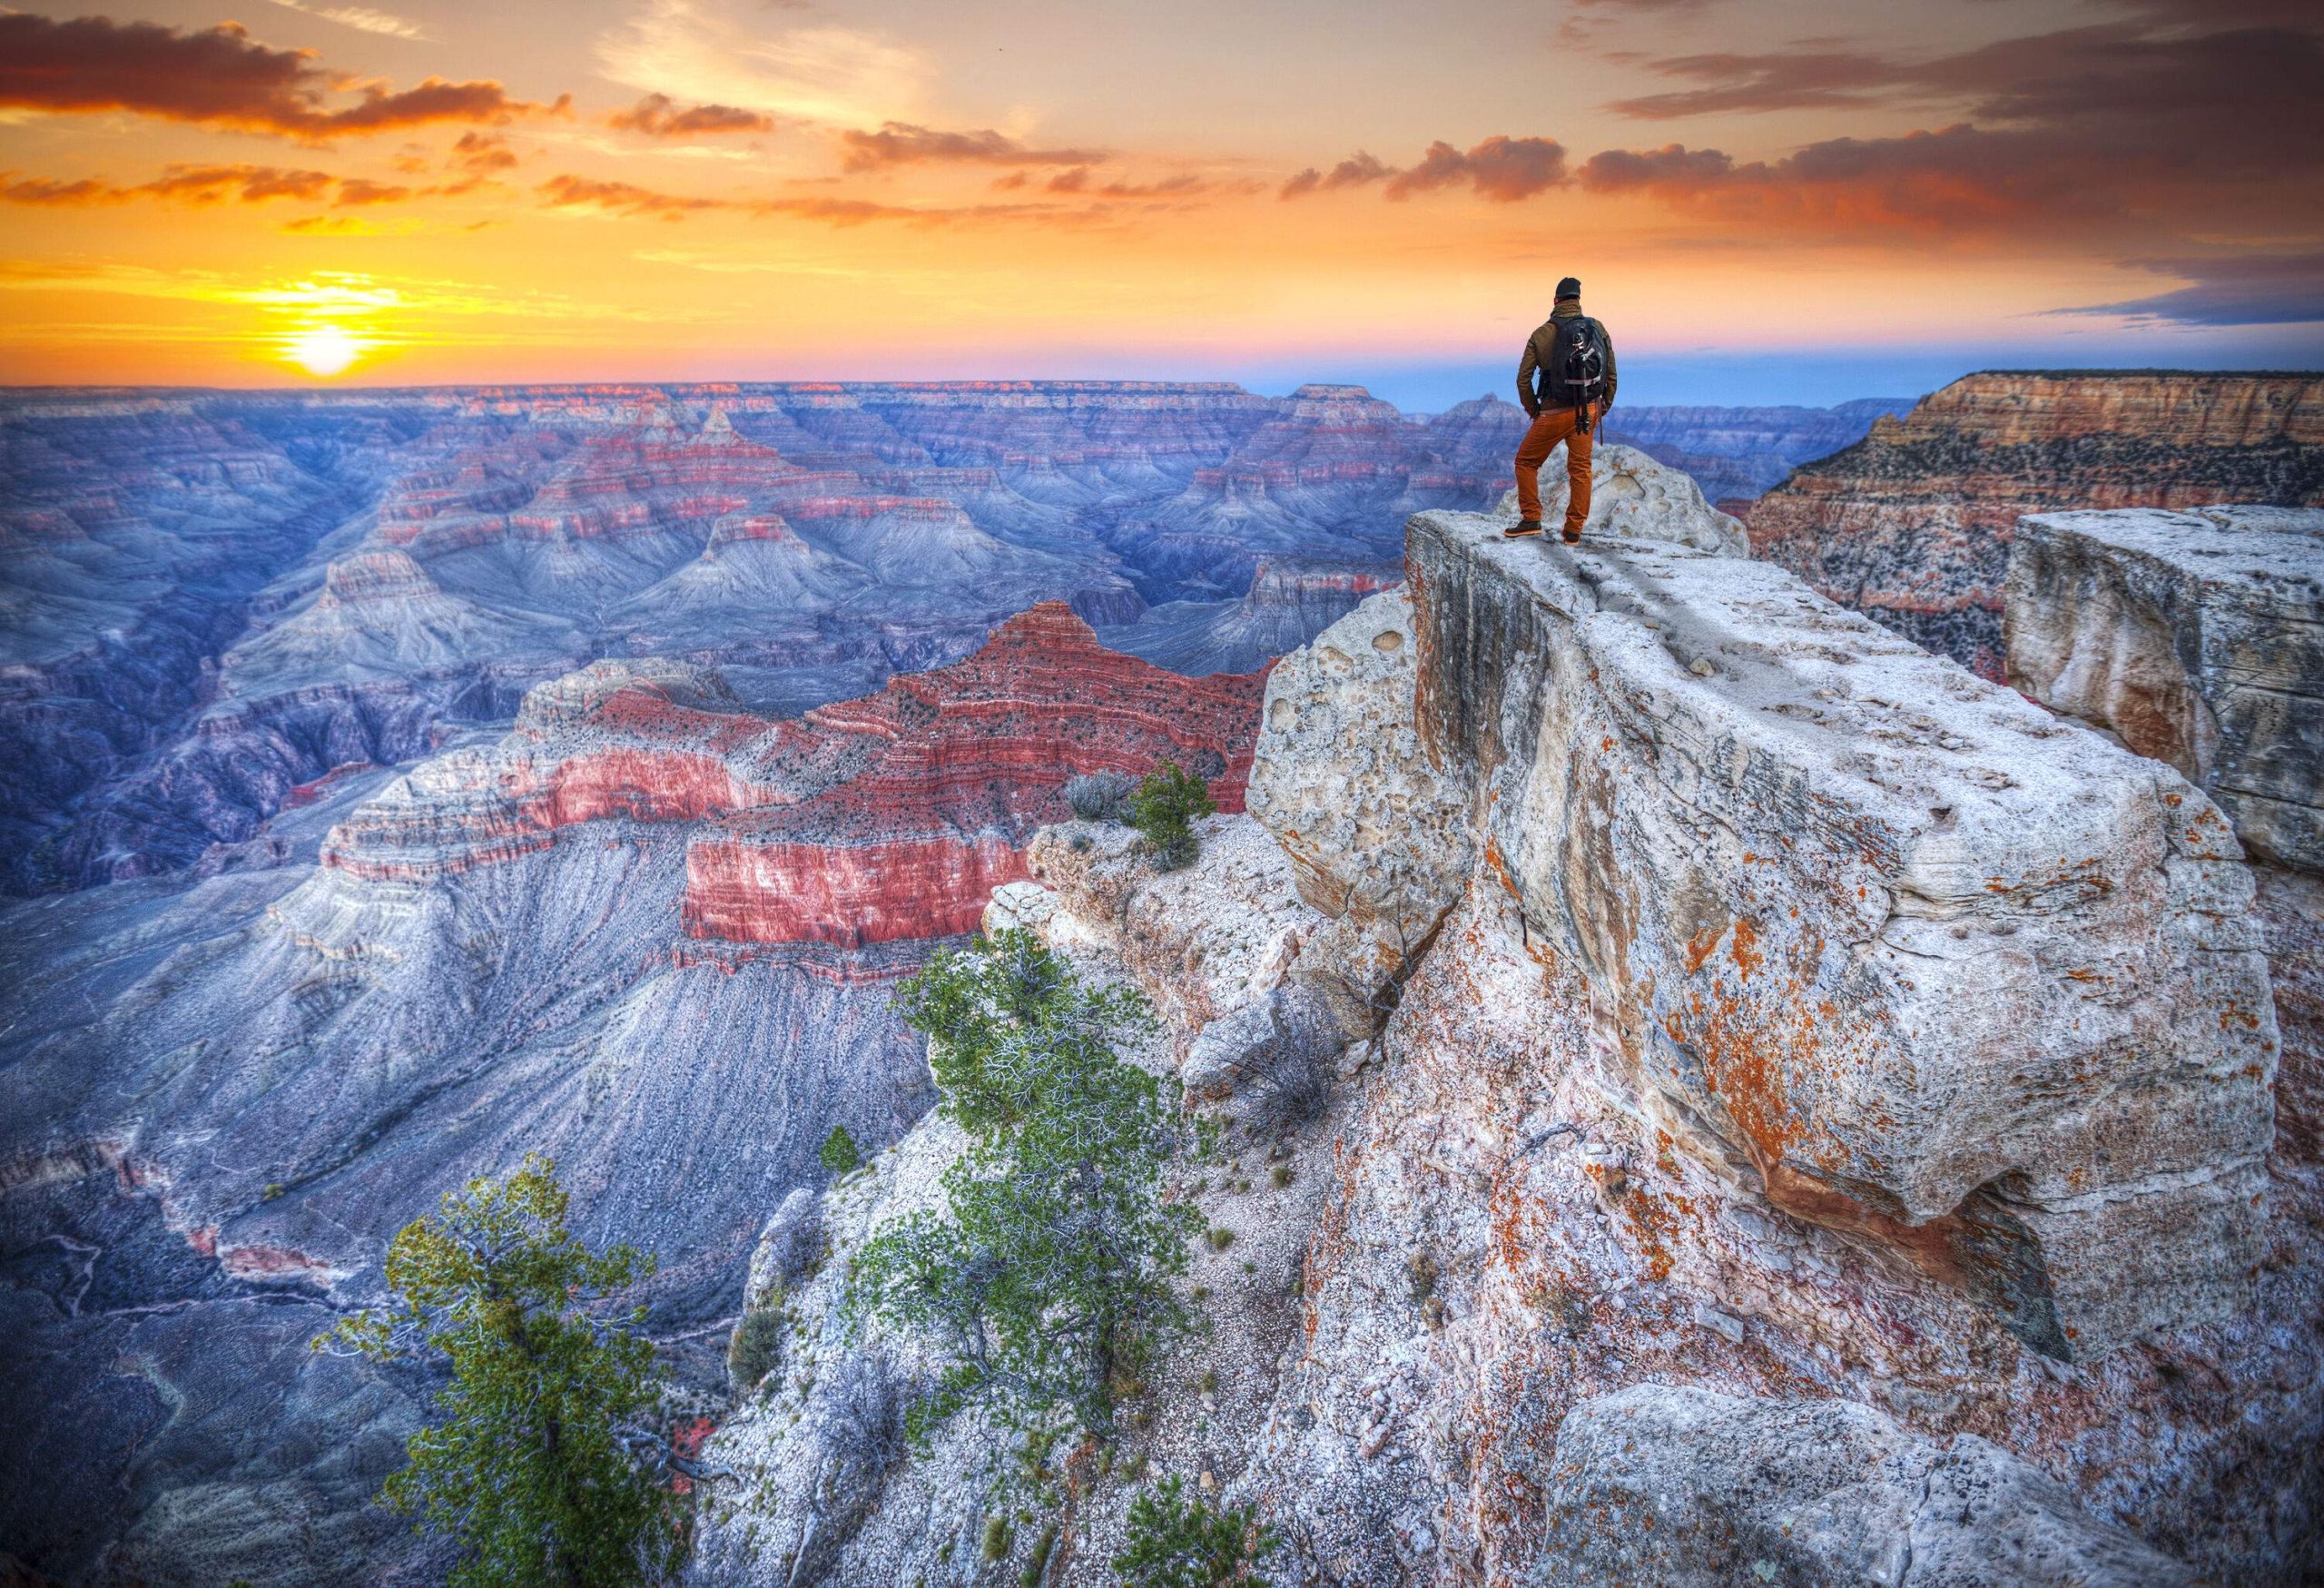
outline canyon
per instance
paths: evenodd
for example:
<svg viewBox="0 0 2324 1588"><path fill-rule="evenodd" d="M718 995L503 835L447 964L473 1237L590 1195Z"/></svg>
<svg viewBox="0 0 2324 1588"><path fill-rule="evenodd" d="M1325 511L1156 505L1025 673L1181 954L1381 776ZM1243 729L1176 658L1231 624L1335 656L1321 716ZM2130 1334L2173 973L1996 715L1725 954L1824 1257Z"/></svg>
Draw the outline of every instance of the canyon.
<svg viewBox="0 0 2324 1588"><path fill-rule="evenodd" d="M994 887L1025 876L1024 846L1039 824L1065 817L1059 784L1080 773L1140 773L1167 757L1212 778L1221 809L1241 808L1263 676L1185 678L1108 649L1060 602L1009 618L969 658L788 719L752 714L716 669L665 659L600 661L531 689L505 736L449 748L407 771L348 776L277 818L276 840L313 862L228 864L41 898L13 913L1 955L9 1038L0 1117L7 1380L0 1427L0 1537L63 1581L369 1582L373 1557L426 1574L401 1524L369 1503L425 1405L425 1381L309 1353L305 1340L377 1290L386 1240L445 1192L530 1149L556 1158L591 1239L630 1239L664 1258L640 1300L681 1381L716 1383L735 1291L765 1204L819 1175L814 1151L835 1123L871 1144L893 1139L930 1100L921 1058L889 1006L892 981L976 922Z"/></svg>
<svg viewBox="0 0 2324 1588"><path fill-rule="evenodd" d="M18 772L0 795L0 889L17 894L184 867L215 846L248 843L298 791L350 768L402 764L468 730L508 720L527 688L596 659L660 656L717 666L754 705L788 713L876 688L889 674L957 660L1001 619L1039 599L1063 599L1117 646L1193 673L1248 671L1305 640L1394 572L1394 524L1425 506L1474 506L1501 487L1524 419L1514 404L1487 397L1423 420L1347 386L1310 386L1276 399L1224 384L1019 383L494 388L333 395L54 391L0 398L0 744ZM1696 449L1735 448L1761 473L1807 434L1829 439L1869 413L1776 427L1693 409L1669 432Z"/></svg>
<svg viewBox="0 0 2324 1588"><path fill-rule="evenodd" d="M1992 1506L2083 1568L2293 1582L2315 1509L2316 1154L2324 922L2312 855L2317 756L2308 531L2260 514L2126 531L2026 519L2022 557L1970 598L2022 698L1994 690L1792 579L1786 545L1845 561L1849 530L1782 529L1790 497L1841 490L1837 459L1728 515L1814 450L1895 429L1896 408L1617 409L1600 448L1583 550L1498 542L1521 410L1492 397L1421 419L1342 384L1267 398L1217 383L999 382L488 388L330 394L48 391L0 398L0 1092L1 1368L0 1494L0 1562L63 1583L425 1583L445 1560L371 1504L431 1386L306 1350L309 1337L379 1296L385 1240L448 1189L541 1149L558 1159L583 1236L658 1251L646 1314L690 1428L714 1419L694 1581L981 1581L974 1545L1003 1446L975 1425L864 1487L841 1528L813 1433L851 1369L730 1405L722 1361L733 1320L816 1228L838 1256L932 1189L956 1148L893 984L979 925L1024 925L1162 1011L1155 1064L1225 1118L1239 1175L1286 1174L1205 1208L1235 1243L1196 1258L1215 1343L1157 1377L1152 1460L1267 1505L1315 1580L1500 1582L1615 1560L1605 1536L1688 1480L1702 1540L1757 1528L1709 1452L1820 1442L1826 1497L1853 1483L1935 1559L1934 1493ZM1123 828L1068 820L1060 784L1169 758L1205 778L1217 804L1195 868L1159 874ZM2016 459L2142 414L2136 394L1982 420ZM1098 1582L1127 1492L1085 1470L1054 1582ZM1705 1464L1647 1482L1556 1455L1635 1441L1625 1426L1685 1430ZM795 1284L785 1361L848 1363L831 1265ZM2298 482L2313 439L2270 440L2268 396L2201 444ZM1320 1117L1280 1122L1252 1077L1292 1050L1330 1075ZM1883 566L1951 585L1948 543L1890 526ZM836 1124L878 1156L834 1185L814 1150ZM2013 1070L2009 1033L2083 1020ZM906 1386L926 1364L901 1340L872 1356ZM2094 1072L2119 1078L2100 1108L2063 1102Z"/></svg>
<svg viewBox="0 0 2324 1588"><path fill-rule="evenodd" d="M2316 375L2128 371L1973 373L1925 399L1903 418L1881 417L1856 444L1798 469L1749 508L1754 551L1790 569L1828 597L1871 615L1905 636L1997 680L2003 674L2002 587L2017 518L2042 509L2324 504L2324 379Z"/></svg>
<svg viewBox="0 0 2324 1588"><path fill-rule="evenodd" d="M337 771L409 761L464 731L507 720L528 688L594 660L659 656L718 666L748 701L783 715L872 690L889 675L967 656L996 623L1042 600L1062 600L1128 649L1155 643L1196 672L1248 672L1346 608L1340 569L1381 564L1403 510L1482 498L1507 462L1343 385L1264 399L1228 385L972 384L966 386L623 386L343 395L22 395L4 408L5 666L0 743L25 768L0 810L0 880L16 893L177 869L254 837L291 796ZM1254 609L1211 640L1185 602ZM1172 607L1160 626L1140 626L1151 604Z"/></svg>

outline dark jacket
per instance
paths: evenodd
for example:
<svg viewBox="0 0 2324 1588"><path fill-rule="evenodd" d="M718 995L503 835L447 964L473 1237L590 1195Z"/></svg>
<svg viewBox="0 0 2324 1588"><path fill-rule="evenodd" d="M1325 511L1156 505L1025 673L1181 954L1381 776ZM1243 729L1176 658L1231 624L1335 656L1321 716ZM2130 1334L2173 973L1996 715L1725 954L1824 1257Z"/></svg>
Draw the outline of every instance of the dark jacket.
<svg viewBox="0 0 2324 1588"><path fill-rule="evenodd" d="M1544 369L1553 349L1555 335L1562 321L1580 316L1582 312L1578 303L1559 305L1551 319L1531 333L1521 359L1517 378L1521 404L1529 415L1538 417L1542 406L1535 387L1536 371ZM1616 361L1610 335L1600 322L1605 343L1605 383L1600 412L1613 405L1617 383Z"/></svg>

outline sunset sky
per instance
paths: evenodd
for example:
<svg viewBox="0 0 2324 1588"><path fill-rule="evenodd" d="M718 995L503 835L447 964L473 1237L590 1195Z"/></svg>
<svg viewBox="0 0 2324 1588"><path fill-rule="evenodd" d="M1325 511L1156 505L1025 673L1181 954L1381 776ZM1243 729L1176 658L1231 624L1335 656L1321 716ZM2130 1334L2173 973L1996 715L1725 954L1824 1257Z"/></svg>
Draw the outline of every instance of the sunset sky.
<svg viewBox="0 0 2324 1588"><path fill-rule="evenodd" d="M1883 6L1738 0L1470 0L1464 4L1183 0L206 0L73 13L0 13L0 383L411 384L488 380L1023 377L1225 378L1275 390L1306 379L1354 379L1417 409L1501 389L1558 275L1576 273L1623 351L1625 397L1642 401L1815 401L1920 391L1970 368L2018 364L2312 367L2324 362L2324 7L2310 0L1896 0Z"/></svg>

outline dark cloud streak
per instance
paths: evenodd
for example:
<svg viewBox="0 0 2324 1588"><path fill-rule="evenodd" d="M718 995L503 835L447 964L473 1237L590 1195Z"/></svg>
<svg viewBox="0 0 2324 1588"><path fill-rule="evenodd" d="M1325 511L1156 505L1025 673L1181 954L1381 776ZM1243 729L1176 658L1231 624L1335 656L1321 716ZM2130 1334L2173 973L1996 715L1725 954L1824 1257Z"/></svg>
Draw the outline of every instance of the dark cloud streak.
<svg viewBox="0 0 2324 1588"><path fill-rule="evenodd" d="M0 107L62 113L125 112L182 122L277 133L311 142L438 123L494 123L544 108L510 98L495 80L455 82L435 77L399 93L379 83L352 84L358 103L333 109L327 95L340 84L309 50L277 50L256 42L235 22L189 33L145 22L117 23L98 15L63 21L13 11L0 14Z"/></svg>
<svg viewBox="0 0 2324 1588"><path fill-rule="evenodd" d="M2057 314L2117 317L2141 321L2205 327L2235 327L2324 322L2324 252L2135 261L2139 267L2162 275L2189 279L2190 285L2132 300L2053 311Z"/></svg>
<svg viewBox="0 0 2324 1588"><path fill-rule="evenodd" d="M851 173L899 166L931 163L972 163L1026 166L1081 166L1103 162L1109 157L1106 151L1077 148L1030 148L992 129L967 132L947 131L906 123L887 122L876 132L852 130L842 133L842 168Z"/></svg>
<svg viewBox="0 0 2324 1588"><path fill-rule="evenodd" d="M1449 187L1465 185L1481 197L1498 202L1515 202L1567 182L1566 153L1561 144L1548 138L1493 135L1464 151L1441 140L1433 143L1418 163L1409 168L1391 167L1364 151L1342 162L1327 173L1311 167L1288 179L1278 191L1279 200L1295 200L1317 192L1380 182L1385 197L1394 202Z"/></svg>
<svg viewBox="0 0 2324 1588"><path fill-rule="evenodd" d="M743 133L763 133L774 131L774 118L760 113L715 104L703 104L681 111L667 94L648 94L629 109L614 113L606 119L611 127L660 138L677 139Z"/></svg>

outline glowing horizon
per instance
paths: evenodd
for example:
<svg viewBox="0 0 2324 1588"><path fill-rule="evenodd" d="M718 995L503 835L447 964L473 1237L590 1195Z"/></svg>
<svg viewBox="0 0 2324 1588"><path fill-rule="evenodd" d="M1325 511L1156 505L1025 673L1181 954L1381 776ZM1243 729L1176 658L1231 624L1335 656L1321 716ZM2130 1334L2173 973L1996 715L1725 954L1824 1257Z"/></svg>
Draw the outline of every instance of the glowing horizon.
<svg viewBox="0 0 2324 1588"><path fill-rule="evenodd" d="M1257 370L1485 370L1505 361L1569 272L1634 360L1669 362L1974 349L1973 360L2290 366L2324 361L2324 24L2290 0L2047 0L2003 11L1924 0L1879 13L1797 0L1583 0L1546 10L1493 0L1430 13L1348 5L1321 23L1209 4L966 10L882 0L838 14L799 0L589 0L570 5L330 7L279 0L233 25L212 4L125 5L99 19L0 13L0 384L342 385L703 380L1248 377Z"/></svg>

